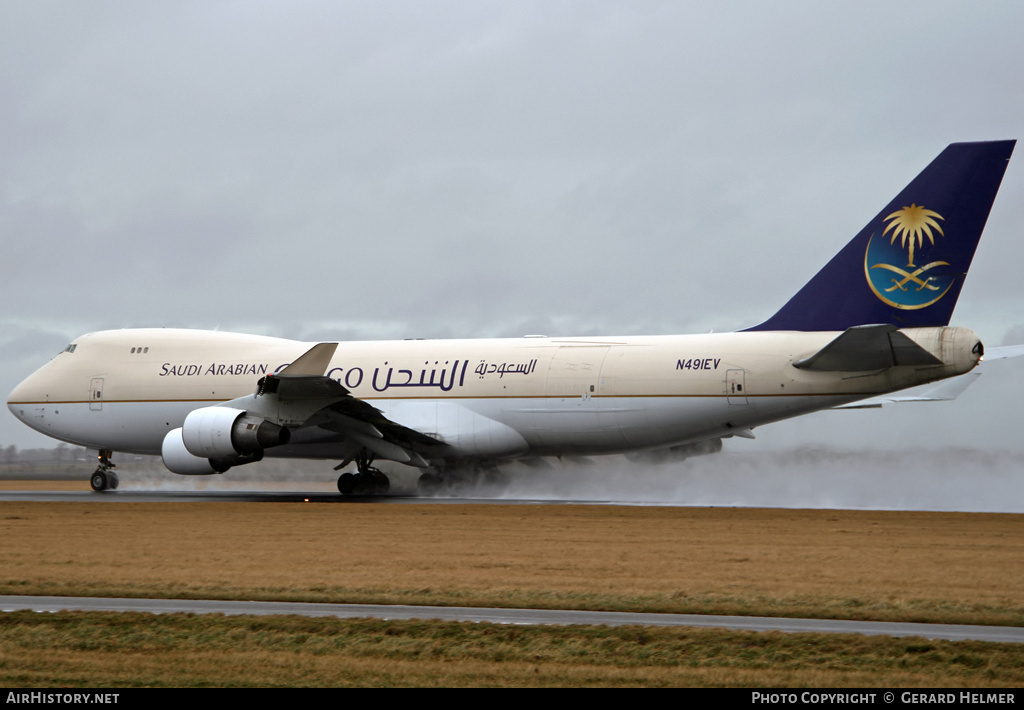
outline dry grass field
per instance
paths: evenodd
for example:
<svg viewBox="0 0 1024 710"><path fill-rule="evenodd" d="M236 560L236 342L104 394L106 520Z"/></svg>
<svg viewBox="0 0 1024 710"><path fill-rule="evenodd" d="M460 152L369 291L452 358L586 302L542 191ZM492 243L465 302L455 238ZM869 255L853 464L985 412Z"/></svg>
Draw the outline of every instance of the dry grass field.
<svg viewBox="0 0 1024 710"><path fill-rule="evenodd" d="M262 599L606 609L1024 625L1024 516L998 514L536 505L387 505L364 503L0 503L0 593ZM1024 679L1024 652L1013 645L880 640L867 642L880 656L834 667L820 649L841 643L832 660L848 657L853 642L799 636L672 630L638 633L643 639L662 639L645 651L634 629L629 653L601 651L619 644L622 632L605 629L585 645L582 630L537 630L536 643L549 650L531 655L511 641L491 647L483 626L382 623L369 636L413 634L409 629L433 628L405 651L359 652L316 646L348 629L346 622L320 620L301 633L312 659L302 672L266 675L265 682L230 674L209 684L352 684L471 685L866 685L1019 685ZM7 621L0 642L0 684L92 683L87 668L122 668L110 660L145 628L172 622L110 622L69 614L63 622ZM291 632L256 632L258 625L221 619L221 634L252 637L223 657L223 664L246 666L245 656L266 644L277 664L291 658ZM458 647L485 649L469 654L482 667L478 676L444 661L454 651L437 634L473 637ZM107 682L117 685L193 685L210 679L182 672L167 678L114 675ZM11 658L31 658L32 647L42 654L35 664L45 670L55 648L61 648L68 676L38 675ZM366 674L306 676L340 652L348 669L366 667ZM104 642L72 640L83 628L114 623L122 631ZM549 658L552 645L588 661L574 671ZM189 657L178 641L159 653ZM404 676L396 669L404 663L420 669ZM139 642L156 653L159 642Z"/></svg>
<svg viewBox="0 0 1024 710"><path fill-rule="evenodd" d="M535 505L387 505L356 503L96 503L0 503L0 591L5 593L122 595L561 607L716 613L763 613L867 619L1024 624L1024 516L1001 514Z"/></svg>

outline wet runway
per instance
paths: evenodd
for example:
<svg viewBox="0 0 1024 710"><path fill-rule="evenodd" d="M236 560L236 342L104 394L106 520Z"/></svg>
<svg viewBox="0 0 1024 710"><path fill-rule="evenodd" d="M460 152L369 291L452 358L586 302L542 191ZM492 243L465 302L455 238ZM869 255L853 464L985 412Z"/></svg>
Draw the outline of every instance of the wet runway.
<svg viewBox="0 0 1024 710"><path fill-rule="evenodd" d="M559 505L587 504L610 505L610 501L566 501L482 498L426 497L407 496L345 497L336 492L332 493L301 491L270 491L236 490L188 491L156 490L152 491L130 490L106 491L99 493L88 491L30 491L0 490L0 502L94 502L113 503L146 502L306 502L348 504L371 503L385 503L406 504L410 503L461 504L544 504Z"/></svg>
<svg viewBox="0 0 1024 710"><path fill-rule="evenodd" d="M458 496L437 497L439 502L460 499L513 501L717 507L790 508L1024 513L1024 479L1019 474L1019 457L999 452L984 452L945 448L905 452L800 448L752 453L726 451L715 456L697 457L679 464L639 465L621 457L604 457L586 464L573 460L555 461L542 468L513 463L502 469L509 474L505 485L460 491ZM129 493L131 500L162 501L188 500L289 501L308 499L334 503L339 497L330 461L265 460L250 467L233 468L225 476L193 477L170 474L156 458L144 461L122 460L117 463L120 482L116 500ZM27 467L6 474L17 486L0 481L0 488L27 488L27 482L51 477L60 487L83 492L72 500L89 500L88 482L93 464L84 461L49 467L47 475ZM390 502L423 501L415 496L419 471L404 465L386 471L391 481Z"/></svg>
<svg viewBox="0 0 1024 710"><path fill-rule="evenodd" d="M1024 643L1024 628L962 625L755 617L589 611L390 605L373 605L240 601L147 599L72 597L0 596L0 612L27 610L52 613L67 610L106 612L178 613L241 615L297 615L315 617L401 619L415 619L533 625L642 625L672 627L694 627L796 633L844 633L952 640L972 640L1009 643Z"/></svg>

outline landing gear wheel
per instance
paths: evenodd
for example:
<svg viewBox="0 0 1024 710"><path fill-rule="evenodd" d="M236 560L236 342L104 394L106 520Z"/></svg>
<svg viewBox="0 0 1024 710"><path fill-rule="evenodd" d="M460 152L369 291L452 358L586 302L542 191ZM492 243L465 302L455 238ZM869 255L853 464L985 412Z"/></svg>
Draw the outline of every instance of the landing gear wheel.
<svg viewBox="0 0 1024 710"><path fill-rule="evenodd" d="M99 492L110 489L112 490L117 488L119 482L118 477L112 470L115 466L110 459L113 452L109 450L102 449L98 451L98 458L99 464L96 470L91 477L90 482L92 490Z"/></svg>
<svg viewBox="0 0 1024 710"><path fill-rule="evenodd" d="M372 490L371 495L385 495L388 491L390 487L390 480L384 473L377 469L372 469L368 474L370 477L370 483Z"/></svg>
<svg viewBox="0 0 1024 710"><path fill-rule="evenodd" d="M95 471L90 480L90 484L93 491L100 492L106 490L109 486L108 478L106 473L102 471Z"/></svg>
<svg viewBox="0 0 1024 710"><path fill-rule="evenodd" d="M499 496L503 493L510 483L509 475L495 467L484 470L480 476L480 482L484 488L486 493L490 495Z"/></svg>
<svg viewBox="0 0 1024 710"><path fill-rule="evenodd" d="M418 478L418 495L429 496L436 495L441 492L444 486L444 479L440 474L432 472L425 472Z"/></svg>
<svg viewBox="0 0 1024 710"><path fill-rule="evenodd" d="M339 492L343 495L370 496L387 494L390 487L390 481L384 473L371 465L374 458L373 454L363 449L355 458L357 469L356 473L345 473L340 475L337 482ZM348 464L354 459L348 459L334 469L338 470Z"/></svg>
<svg viewBox="0 0 1024 710"><path fill-rule="evenodd" d="M343 495L352 495L356 488L356 476L351 473L345 473L338 477L337 485L339 492Z"/></svg>
<svg viewBox="0 0 1024 710"><path fill-rule="evenodd" d="M337 485L339 492L346 496L366 496L385 495L390 487L390 482L387 476L377 469L373 468L356 473L345 473L338 477Z"/></svg>

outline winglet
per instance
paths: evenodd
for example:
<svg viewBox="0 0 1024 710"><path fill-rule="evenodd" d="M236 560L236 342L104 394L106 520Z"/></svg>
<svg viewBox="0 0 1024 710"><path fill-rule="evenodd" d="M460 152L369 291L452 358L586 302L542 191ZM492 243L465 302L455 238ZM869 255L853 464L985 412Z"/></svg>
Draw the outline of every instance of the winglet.
<svg viewBox="0 0 1024 710"><path fill-rule="evenodd" d="M323 376L326 372L339 343L318 343L277 374L278 377L299 376Z"/></svg>

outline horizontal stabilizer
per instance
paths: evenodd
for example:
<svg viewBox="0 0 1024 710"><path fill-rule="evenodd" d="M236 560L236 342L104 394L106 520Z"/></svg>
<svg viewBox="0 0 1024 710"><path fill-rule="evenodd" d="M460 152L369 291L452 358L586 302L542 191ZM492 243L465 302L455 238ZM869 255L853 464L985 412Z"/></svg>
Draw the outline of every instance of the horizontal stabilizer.
<svg viewBox="0 0 1024 710"><path fill-rule="evenodd" d="M955 399L981 376L981 372L976 370L957 377L912 388L891 394L838 406L833 409L852 409L877 408L887 404L910 402L922 402L949 401Z"/></svg>
<svg viewBox="0 0 1024 710"><path fill-rule="evenodd" d="M983 360L988 361L1017 357L1024 355L1024 344L1019 345L1005 346L1000 346L986 349Z"/></svg>
<svg viewBox="0 0 1024 710"><path fill-rule="evenodd" d="M956 398L978 379L986 369L985 363L1001 359L1024 356L1024 345L1012 345L995 347L987 350L979 368L960 376L939 382L911 388L893 393L834 407L836 409L876 408L890 403L915 402L949 401Z"/></svg>
<svg viewBox="0 0 1024 710"><path fill-rule="evenodd" d="M942 365L941 361L891 325L865 325L851 327L815 354L794 363L796 368L817 371L835 371L846 372L880 370L898 365L913 366Z"/></svg>

